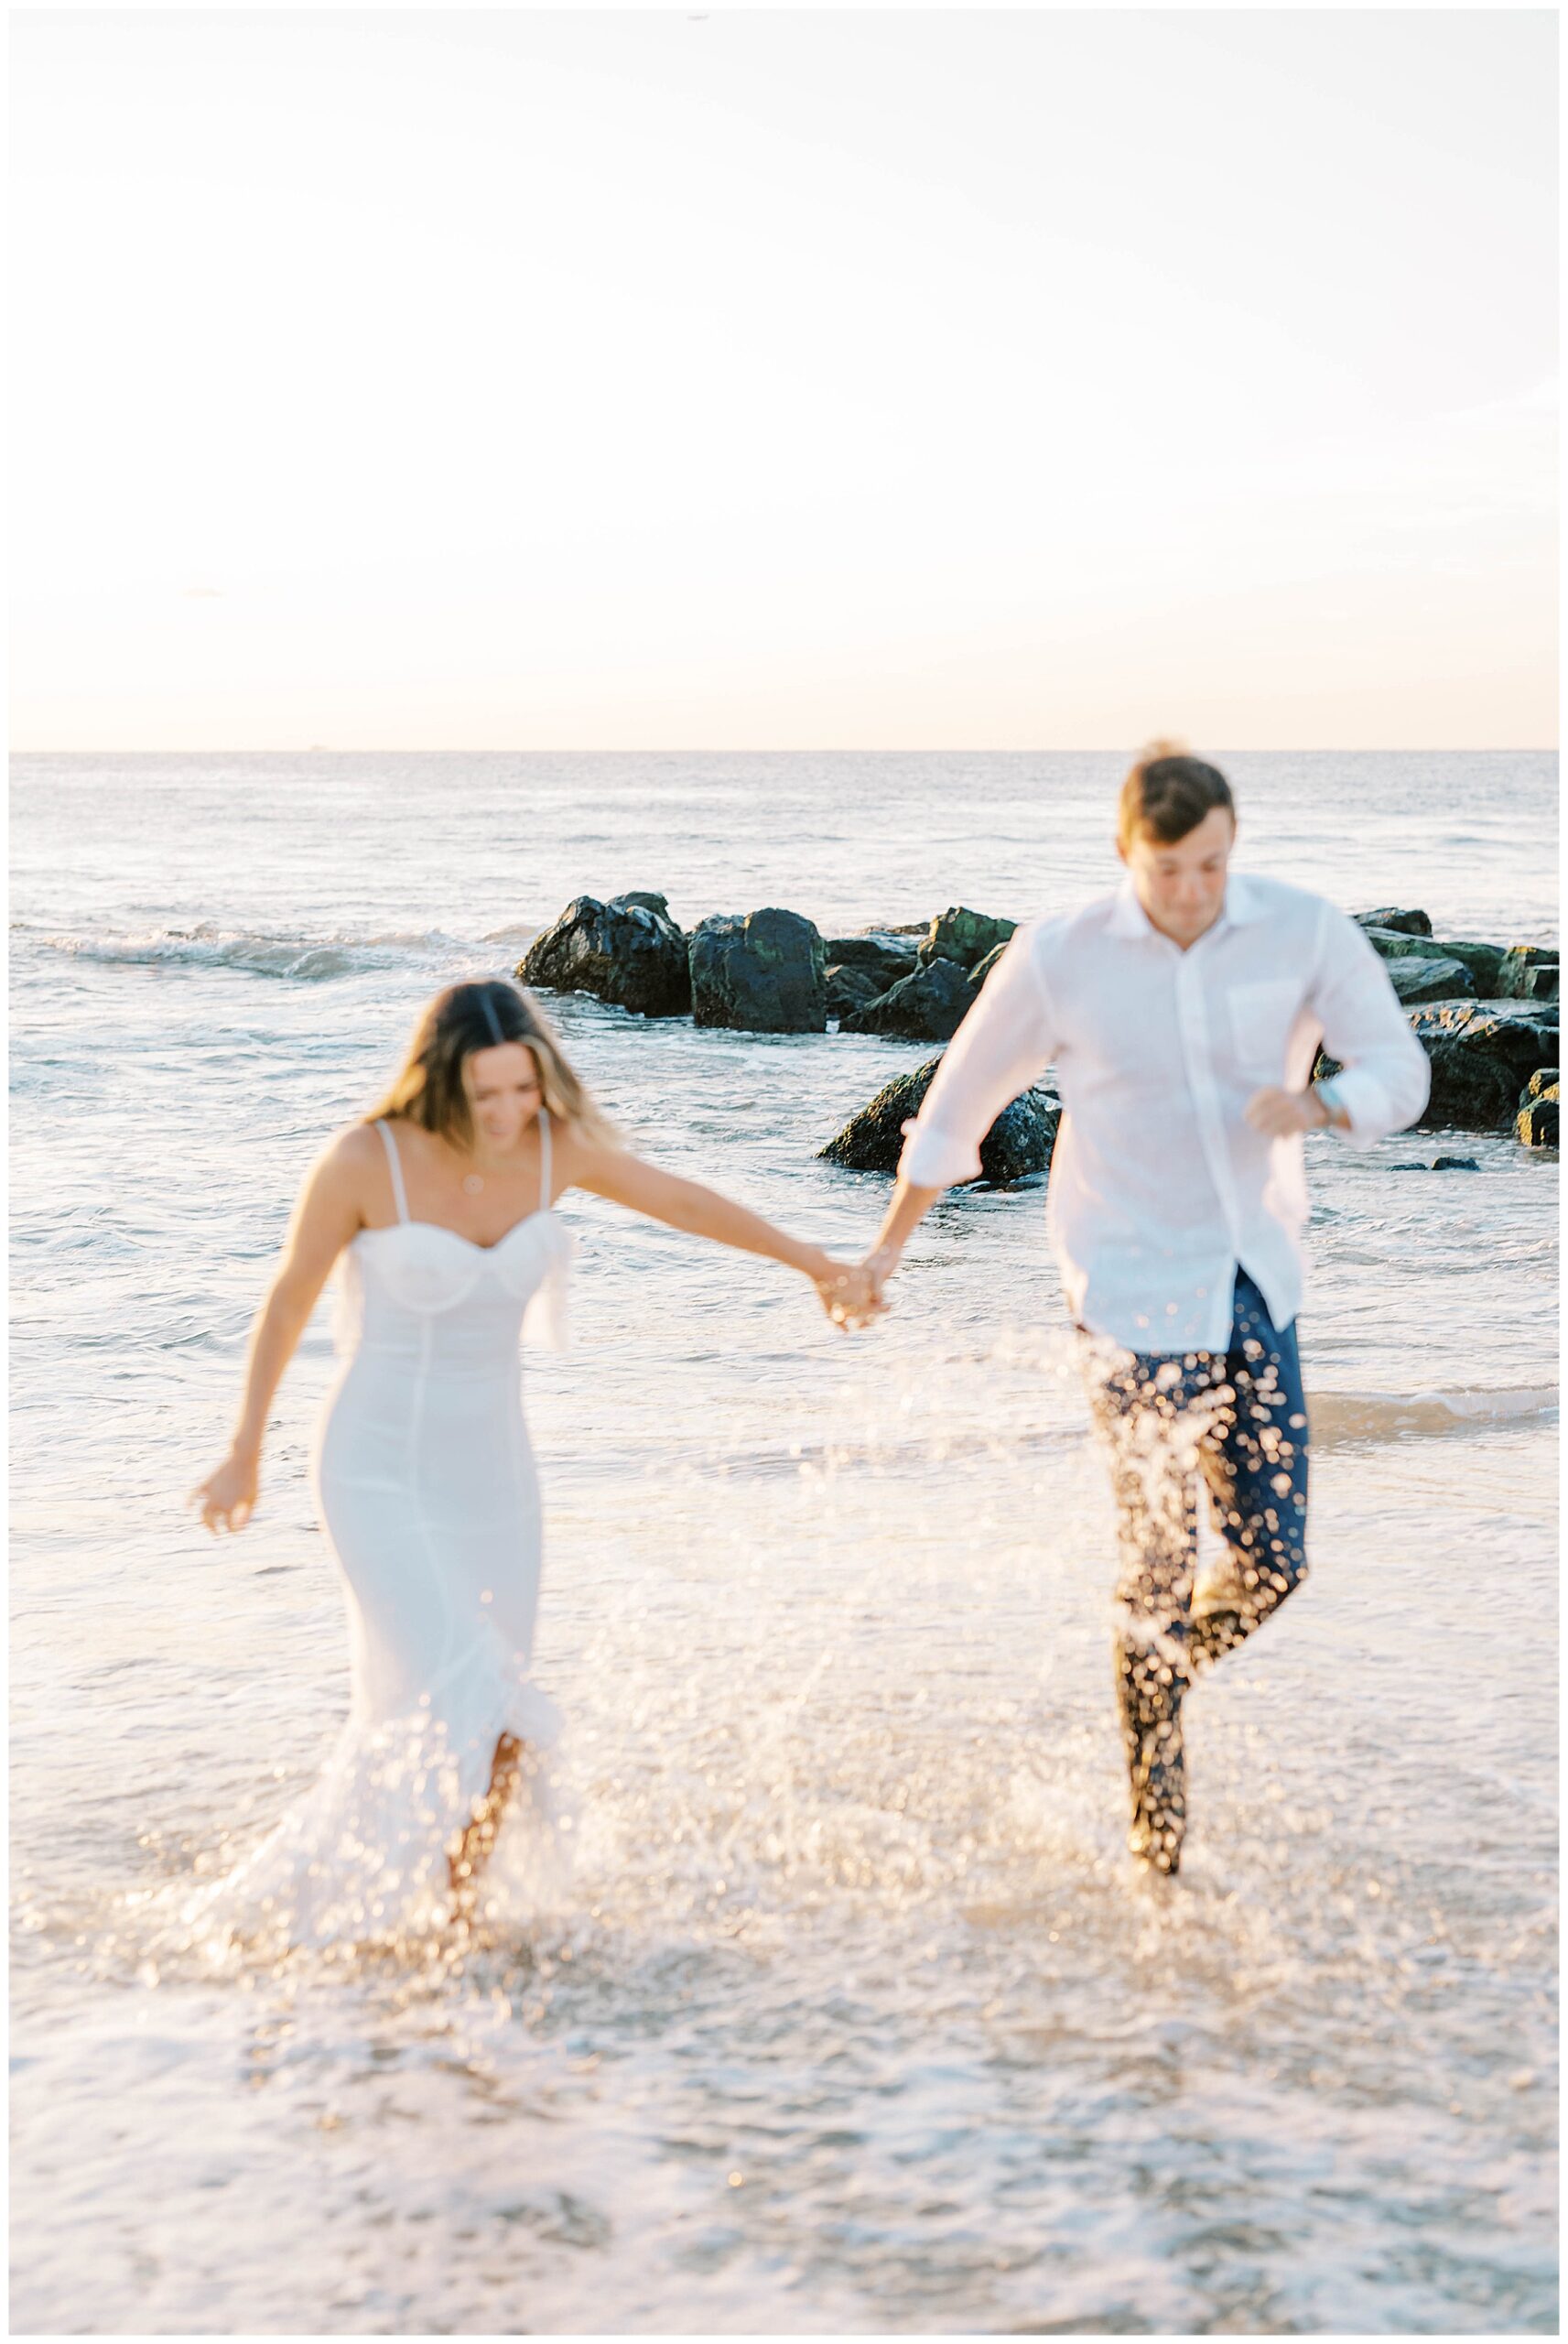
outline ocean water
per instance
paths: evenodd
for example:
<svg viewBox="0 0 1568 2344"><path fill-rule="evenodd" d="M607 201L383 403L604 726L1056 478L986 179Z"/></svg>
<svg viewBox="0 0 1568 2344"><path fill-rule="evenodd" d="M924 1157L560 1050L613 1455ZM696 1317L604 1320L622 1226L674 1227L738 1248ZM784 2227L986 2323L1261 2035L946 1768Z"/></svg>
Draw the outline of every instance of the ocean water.
<svg viewBox="0 0 1568 2344"><path fill-rule="evenodd" d="M1112 757L23 757L13 782L13 2324L48 2332L1554 2331L1556 1160L1465 1134L1473 1172L1433 1172L1431 1134L1355 1154L1309 1142L1315 1202L1303 1341L1316 1433L1312 1580L1189 1707L1194 1828L1180 1883L1145 1883L1127 1864L1108 1649L1112 1525L1034 1190L950 1197L919 1232L882 1326L846 1340L790 1275L577 1198L576 1347L524 1368L547 1511L537 1674L572 1719L562 1766L579 1827L574 1880L556 1908L460 1959L291 1964L224 1980L148 1956L124 1900L243 1847L308 1780L346 1702L341 1606L305 1475L330 1362L324 1308L278 1397L254 1527L210 1543L181 1503L225 1445L249 1323L304 1167L381 1081L426 994L454 975L503 971L573 893L660 887L678 918L783 902L831 930L969 905L1022 917L1109 885ZM1248 756L1227 761L1242 805L1241 860L1364 906L1422 903L1450 935L1554 937L1554 766L1541 756ZM867 1242L887 1191L814 1153L919 1045L701 1033L568 999L554 1005L573 1058L643 1150L849 1253Z"/></svg>

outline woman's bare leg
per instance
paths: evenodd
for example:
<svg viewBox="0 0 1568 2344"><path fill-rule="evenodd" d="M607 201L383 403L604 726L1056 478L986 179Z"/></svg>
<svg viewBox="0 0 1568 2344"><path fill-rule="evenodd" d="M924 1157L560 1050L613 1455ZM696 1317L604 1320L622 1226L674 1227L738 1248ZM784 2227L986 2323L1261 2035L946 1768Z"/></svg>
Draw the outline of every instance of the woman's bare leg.
<svg viewBox="0 0 1568 2344"><path fill-rule="evenodd" d="M480 1874L491 1856L503 1815L516 1794L521 1776L524 1744L517 1737L503 1732L496 1744L490 1785L483 1801L456 1850L448 1856L449 1882L457 1915L465 1919L472 1916Z"/></svg>

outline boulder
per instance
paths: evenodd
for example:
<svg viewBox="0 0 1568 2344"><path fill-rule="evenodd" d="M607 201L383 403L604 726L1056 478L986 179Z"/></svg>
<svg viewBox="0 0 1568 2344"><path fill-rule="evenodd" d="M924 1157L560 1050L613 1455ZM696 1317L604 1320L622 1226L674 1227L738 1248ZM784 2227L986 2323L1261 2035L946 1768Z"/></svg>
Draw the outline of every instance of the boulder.
<svg viewBox="0 0 1568 2344"><path fill-rule="evenodd" d="M858 935L826 939L825 950L828 965L866 971L879 978L878 991L883 991L900 979L912 973L917 963L916 944L906 936L887 930L867 930Z"/></svg>
<svg viewBox="0 0 1568 2344"><path fill-rule="evenodd" d="M873 1171L890 1173L895 1171L903 1145L903 1123L916 1114L941 1061L939 1055L911 1072L893 1077L818 1153L819 1158L857 1172Z"/></svg>
<svg viewBox="0 0 1568 2344"><path fill-rule="evenodd" d="M664 910L649 907L664 905L664 897L619 897L607 904L586 895L578 897L534 940L515 973L529 985L565 991L586 992L622 1008L650 1017L684 1015L690 1008L687 939Z"/></svg>
<svg viewBox="0 0 1568 2344"><path fill-rule="evenodd" d="M1528 1147L1555 1149L1559 1148L1559 1101L1554 1094L1552 1098L1536 1099L1521 1107L1516 1118L1516 1134L1520 1143Z"/></svg>
<svg viewBox="0 0 1568 2344"><path fill-rule="evenodd" d="M976 992L979 991L1007 948L1005 940L992 949L969 972L969 982Z"/></svg>
<svg viewBox="0 0 1568 2344"><path fill-rule="evenodd" d="M1457 959L1401 956L1389 961L1389 974L1397 996L1404 1005L1413 1005L1438 1001L1476 997L1476 979L1471 971Z"/></svg>
<svg viewBox="0 0 1568 2344"><path fill-rule="evenodd" d="M1411 932L1366 928L1368 939L1384 959L1442 957L1460 961L1472 972L1477 997L1495 998L1498 976L1504 957L1501 946L1465 940L1434 939Z"/></svg>
<svg viewBox="0 0 1568 2344"><path fill-rule="evenodd" d="M870 968L856 965L829 964L825 971L825 988L827 1017L841 1020L880 998L884 989L883 980Z"/></svg>
<svg viewBox="0 0 1568 2344"><path fill-rule="evenodd" d="M822 1032L826 1030L825 951L822 938L812 922L788 910L771 906L745 915L716 915L700 921L688 938L693 1020L698 1025L754 1032Z"/></svg>
<svg viewBox="0 0 1568 2344"><path fill-rule="evenodd" d="M1403 910L1389 907L1354 916L1357 923L1365 928L1400 931L1415 935L1430 937L1433 932L1431 918L1422 909Z"/></svg>
<svg viewBox="0 0 1568 2344"><path fill-rule="evenodd" d="M944 960L957 963L968 972L1011 936L1018 923L1008 919L991 917L955 906L934 918L917 953L922 965Z"/></svg>
<svg viewBox="0 0 1568 2344"><path fill-rule="evenodd" d="M611 908L637 907L646 909L667 920L670 917L667 899L664 895L649 891L630 891L609 899Z"/></svg>
<svg viewBox="0 0 1568 2344"><path fill-rule="evenodd" d="M1557 1069L1542 1069L1534 1073L1520 1098L1515 1125L1516 1135L1523 1145L1557 1149L1560 1095L1559 1077Z"/></svg>
<svg viewBox="0 0 1568 2344"><path fill-rule="evenodd" d="M1475 982L1476 994L1482 999L1496 998L1498 975L1503 957L1502 948L1495 945L1471 940L1437 939L1433 950L1440 956L1462 961L1470 971Z"/></svg>
<svg viewBox="0 0 1568 2344"><path fill-rule="evenodd" d="M941 1061L939 1056L887 1084L819 1153L822 1158L854 1171L895 1173L903 1143L903 1123L915 1115ZM1062 1110L1055 1093L1042 1084L1021 1095L997 1117L980 1147L981 1179L1002 1186L1047 1171Z"/></svg>
<svg viewBox="0 0 1568 2344"><path fill-rule="evenodd" d="M1059 1096L1046 1085L1037 1085L1025 1091L1005 1108L991 1126L980 1148L983 1181L993 1186L1005 1187L1048 1171L1063 1112Z"/></svg>
<svg viewBox="0 0 1568 2344"><path fill-rule="evenodd" d="M1555 949L1515 944L1503 956L1496 987L1495 998L1541 1001L1557 1000L1559 989L1559 954Z"/></svg>
<svg viewBox="0 0 1568 2344"><path fill-rule="evenodd" d="M1420 1127L1507 1130L1518 1118L1519 1095L1537 1070L1555 1063L1560 1054L1555 1005L1454 1002L1412 1009L1409 1020L1432 1061L1432 1091Z"/></svg>
<svg viewBox="0 0 1568 2344"><path fill-rule="evenodd" d="M843 1019L840 1031L919 1040L949 1040L974 1003L976 993L966 971L954 961L935 959L898 982L875 1000Z"/></svg>
<svg viewBox="0 0 1568 2344"><path fill-rule="evenodd" d="M1414 1170L1447 1171L1452 1170L1478 1171L1480 1167L1477 1159L1444 1155L1440 1155L1427 1161L1399 1163L1389 1167L1391 1171Z"/></svg>

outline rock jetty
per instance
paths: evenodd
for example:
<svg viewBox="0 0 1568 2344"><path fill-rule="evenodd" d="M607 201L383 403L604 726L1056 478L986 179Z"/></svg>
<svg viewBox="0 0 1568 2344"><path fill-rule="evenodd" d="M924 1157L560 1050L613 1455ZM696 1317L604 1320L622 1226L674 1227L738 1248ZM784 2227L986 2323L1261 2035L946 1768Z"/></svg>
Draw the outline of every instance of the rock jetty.
<svg viewBox="0 0 1568 2344"><path fill-rule="evenodd" d="M779 907L707 917L687 934L671 918L664 895L634 890L608 900L578 896L532 944L516 974L534 987L582 992L648 1019L689 1015L699 1025L762 1034L825 1033L945 1043L952 1037L1015 930L1013 920L954 905L925 923L878 925L826 939L808 918ZM1356 916L1369 942L1388 964L1390 980L1432 1063L1432 1093L1421 1129L1514 1133L1523 1145L1555 1148L1558 1130L1559 952L1552 946L1439 937L1424 909L1387 906ZM902 1123L915 1112L938 1059L934 1058L880 1091L821 1152L848 1168L888 1172L897 1164ZM1027 1178L1046 1168L1062 1108L1054 1090L1042 1084L1000 1116L980 1152L987 1180Z"/></svg>

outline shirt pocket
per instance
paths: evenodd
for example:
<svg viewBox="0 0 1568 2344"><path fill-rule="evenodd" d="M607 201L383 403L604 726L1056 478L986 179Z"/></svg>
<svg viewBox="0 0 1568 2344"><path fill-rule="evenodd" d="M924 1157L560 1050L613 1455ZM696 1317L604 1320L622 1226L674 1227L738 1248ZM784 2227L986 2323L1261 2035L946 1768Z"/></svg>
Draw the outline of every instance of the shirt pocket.
<svg viewBox="0 0 1568 2344"><path fill-rule="evenodd" d="M1260 1085L1281 1085L1285 1080L1288 1043L1302 1000L1301 987L1294 979L1276 979L1230 986L1227 999L1231 1041L1238 1067L1243 1074Z"/></svg>

